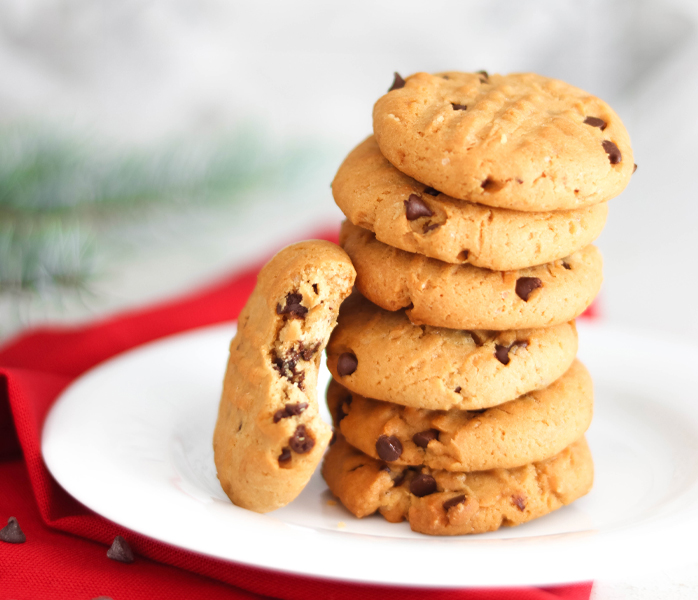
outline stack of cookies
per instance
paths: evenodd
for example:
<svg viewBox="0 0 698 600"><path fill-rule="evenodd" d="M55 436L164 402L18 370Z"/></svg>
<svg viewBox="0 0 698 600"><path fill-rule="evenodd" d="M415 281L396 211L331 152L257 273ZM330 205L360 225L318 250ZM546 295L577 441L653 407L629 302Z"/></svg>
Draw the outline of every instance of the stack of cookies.
<svg viewBox="0 0 698 600"><path fill-rule="evenodd" d="M602 283L602 259L592 242L601 232L607 216L606 201L623 191L635 169L628 135L618 116L606 103L568 84L533 74L496 75L449 72L435 75L419 73L404 80L397 75L391 90L374 105L374 133L347 156L332 185L335 200L346 216L339 241L356 268L356 291L342 304L338 322L327 347L329 371L333 374L327 398L338 434L323 464L323 475L333 493L359 518L378 511L391 523L407 519L415 531L439 535L485 532L535 519L588 493L593 481L593 464L584 436L592 418L593 392L590 376L578 359L575 320L592 302Z"/></svg>

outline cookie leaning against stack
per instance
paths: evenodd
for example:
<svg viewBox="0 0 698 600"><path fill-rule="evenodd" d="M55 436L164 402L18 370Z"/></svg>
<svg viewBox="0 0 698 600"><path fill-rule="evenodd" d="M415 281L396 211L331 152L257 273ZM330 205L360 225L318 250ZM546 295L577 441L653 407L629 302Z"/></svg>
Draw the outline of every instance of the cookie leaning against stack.
<svg viewBox="0 0 698 600"><path fill-rule="evenodd" d="M289 246L278 253L259 273L256 287L239 315L237 332L231 343L213 442L215 463L219 480L225 492L236 505L262 513L284 506L302 491L319 463L332 435L330 428L319 416L317 401L317 376L321 355L336 321L339 305L351 293L355 272L346 253L328 241L306 241Z"/></svg>
<svg viewBox="0 0 698 600"><path fill-rule="evenodd" d="M357 292L345 301L327 348L328 366L333 376L327 400L339 436L324 460L323 475L333 493L358 518L379 511L388 521L408 520L413 530L438 536L482 532L540 517L590 491L594 469L584 435L591 421L593 405L592 379L576 358L577 336L574 321L592 302L602 283L601 255L591 244L606 223L607 201L622 191L634 170L628 134L619 118L606 103L568 84L533 74L495 75L449 72L435 75L420 73L403 80L397 74L392 89L374 105L374 133L347 156L332 185L334 199L347 217L339 239L355 266Z"/></svg>

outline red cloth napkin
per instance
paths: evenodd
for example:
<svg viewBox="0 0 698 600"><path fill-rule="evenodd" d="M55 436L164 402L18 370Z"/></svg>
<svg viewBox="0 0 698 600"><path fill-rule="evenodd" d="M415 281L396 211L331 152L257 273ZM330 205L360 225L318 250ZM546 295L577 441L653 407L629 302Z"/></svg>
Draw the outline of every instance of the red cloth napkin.
<svg viewBox="0 0 698 600"><path fill-rule="evenodd" d="M116 354L152 340L189 329L235 319L254 286L259 264L208 288L175 300L78 327L44 327L25 334L0 349L0 529L11 515L16 517L28 540L23 544L0 543L0 600L45 598L78 600L107 596L117 600L198 598L217 599L258 599L265 596L290 600L324 599L411 600L539 600L548 599L589 600L591 582L543 589L529 588L450 590L430 590L354 584L283 574L217 560L161 543L125 529L97 515L68 495L52 477L42 461L40 442L42 426L49 409L62 390L86 370ZM107 559L106 550L116 535L124 536L136 554L136 561L129 565ZM347 569L351 570L351 556L339 557ZM336 241L336 234L325 232L321 237Z"/></svg>

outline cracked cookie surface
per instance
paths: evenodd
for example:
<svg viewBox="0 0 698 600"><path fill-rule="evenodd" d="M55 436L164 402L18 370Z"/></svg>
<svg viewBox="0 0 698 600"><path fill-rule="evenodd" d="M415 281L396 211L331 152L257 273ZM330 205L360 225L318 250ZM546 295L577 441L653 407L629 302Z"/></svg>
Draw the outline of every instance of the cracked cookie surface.
<svg viewBox="0 0 698 600"><path fill-rule="evenodd" d="M470 473L399 466L371 458L347 443L343 436L339 435L326 454L322 469L323 476L331 491L351 513L360 518L378 512L390 522L408 521L413 531L433 535L459 535L493 531L503 526L515 526L550 513L588 493L593 483L593 464L590 451L583 437L552 458L513 469L495 469Z"/></svg>
<svg viewBox="0 0 698 600"><path fill-rule="evenodd" d="M401 172L382 156L373 135L354 149L340 166L332 185L333 198L347 218L354 224L374 232L379 241L401 249L456 264L466 263L493 270L510 270L543 264L567 256L593 242L604 227L608 210L606 202L574 210L531 213L484 206L452 198L415 180Z"/></svg>
<svg viewBox="0 0 698 600"><path fill-rule="evenodd" d="M485 205L527 211L569 210L603 202L619 194L628 183L634 169L633 156L628 134L618 115L603 101L567 83L530 73L488 76L476 73L447 72L434 75L419 73L407 78L404 86L390 91L376 102L373 112L373 129L381 152L397 169L423 183L455 198Z"/></svg>
<svg viewBox="0 0 698 600"><path fill-rule="evenodd" d="M301 492L319 463L332 435L331 428L319 417L317 399L317 375L322 352L335 325L340 303L350 294L355 276L350 259L338 246L324 241L308 241L291 245L280 252L260 271L255 288L239 316L237 332L231 343L213 442L215 462L219 480L225 492L236 505L258 512L267 512L285 505Z"/></svg>
<svg viewBox="0 0 698 600"><path fill-rule="evenodd" d="M327 403L336 425L350 444L373 458L383 460L392 465L426 466L451 471L478 471L496 468L513 468L548 458L558 453L585 433L591 422L593 411L593 388L591 378L582 363L576 360L567 372L545 389L531 392L501 405L478 411L418 409L367 398L350 392L335 380L331 381L327 394ZM384 450L389 439L390 451L387 455Z"/></svg>
<svg viewBox="0 0 698 600"><path fill-rule="evenodd" d="M393 312L382 309L355 292L342 304L337 324L327 345L327 366L335 379L350 390L367 397L419 408L448 410L454 408L465 410L486 408L514 399L525 393L548 386L569 368L577 352L577 334L574 322L569 322L542 329L527 329L504 331L470 331L412 324L402 309ZM350 356L356 363L350 373L345 364Z"/></svg>
<svg viewBox="0 0 698 600"><path fill-rule="evenodd" d="M350 256L357 273L356 287L366 298L385 309L393 311L408 307L406 313L413 324L471 330L475 329L500 330L548 327L575 319L590 305L600 288L602 280L602 261L600 252L593 246L589 246L565 258L539 266L511 271L493 271L468 265L454 265L392 247L377 241L373 233L344 221L340 235L340 244Z"/></svg>

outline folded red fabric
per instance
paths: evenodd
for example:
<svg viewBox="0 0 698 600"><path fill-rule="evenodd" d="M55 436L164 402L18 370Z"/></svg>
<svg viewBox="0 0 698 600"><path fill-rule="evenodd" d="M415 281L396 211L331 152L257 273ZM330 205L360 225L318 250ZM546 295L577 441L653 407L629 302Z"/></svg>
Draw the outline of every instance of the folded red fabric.
<svg viewBox="0 0 698 600"><path fill-rule="evenodd" d="M324 599L437 600L498 600L589 599L592 583L582 583L543 589L531 588L435 590L351 584L272 572L214 559L164 544L122 528L87 509L65 492L46 469L41 456L41 428L51 405L68 384L93 366L121 352L158 338L194 328L235 319L253 288L260 265L253 266L210 287L181 298L78 327L44 327L24 334L0 349L0 529L11 515L16 517L28 540L23 544L0 543L0 597L17 600L50 597L56 600L105 597L134 600L163 598L253 599L265 596L290 600ZM132 565L108 560L106 550L116 535L124 536L138 557ZM337 241L335 232L324 232L320 237Z"/></svg>

